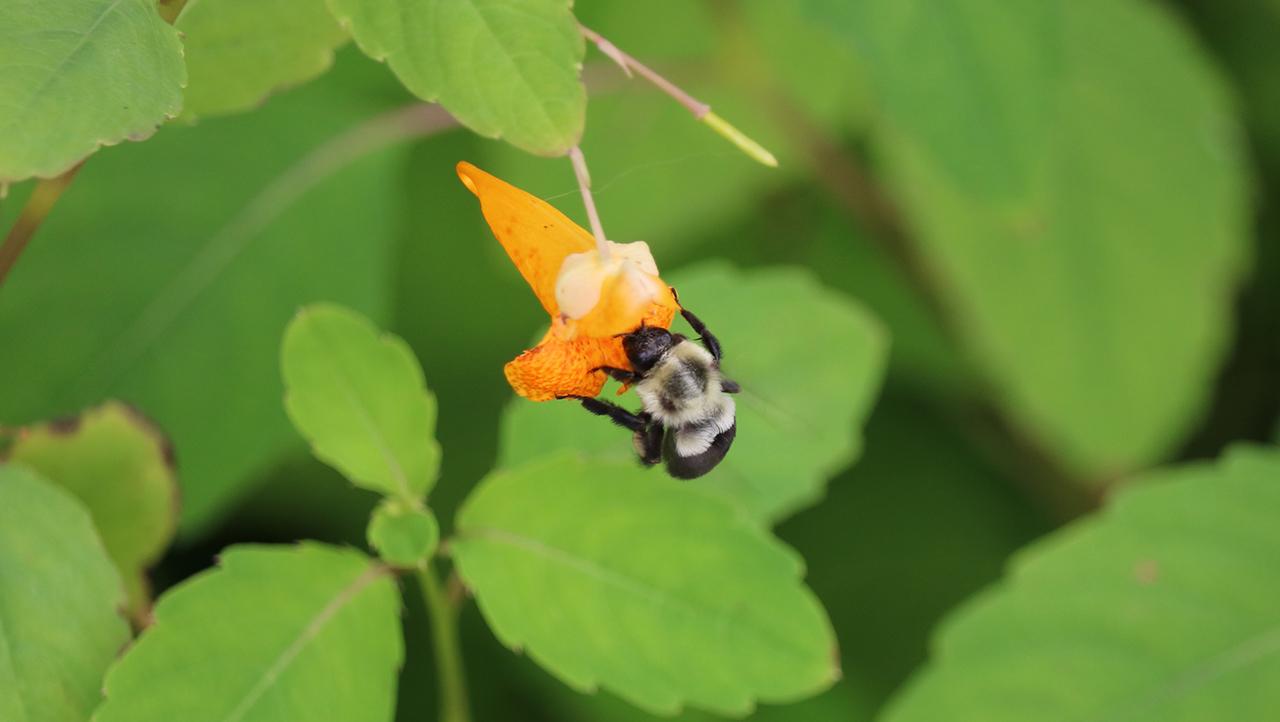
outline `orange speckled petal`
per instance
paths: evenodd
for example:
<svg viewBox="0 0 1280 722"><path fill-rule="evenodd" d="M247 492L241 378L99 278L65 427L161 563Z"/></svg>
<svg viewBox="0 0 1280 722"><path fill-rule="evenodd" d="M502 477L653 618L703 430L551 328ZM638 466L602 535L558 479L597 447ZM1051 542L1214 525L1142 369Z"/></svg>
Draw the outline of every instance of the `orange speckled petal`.
<svg viewBox="0 0 1280 722"><path fill-rule="evenodd" d="M559 339L556 334L551 333L535 347L522 353L503 368L509 384L519 395L534 401L547 401L563 396L597 396L606 382L606 374L593 370L603 366L630 368L619 338L580 337L570 340Z"/></svg>
<svg viewBox="0 0 1280 722"><path fill-rule="evenodd" d="M559 311L555 296L556 280L565 258L571 254L592 250L595 246L594 237L548 203L491 175L464 161L457 164L457 172L462 182L480 201L482 213L491 229L546 311L554 317Z"/></svg>

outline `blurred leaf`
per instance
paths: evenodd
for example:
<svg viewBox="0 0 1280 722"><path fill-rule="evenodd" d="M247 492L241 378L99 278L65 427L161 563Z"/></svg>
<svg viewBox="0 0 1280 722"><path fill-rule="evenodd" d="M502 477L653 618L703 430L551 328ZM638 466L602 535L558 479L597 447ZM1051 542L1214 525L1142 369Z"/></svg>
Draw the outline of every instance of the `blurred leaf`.
<svg viewBox="0 0 1280 722"><path fill-rule="evenodd" d="M434 396L427 390L421 369L410 348L398 337L381 333L368 319L336 305L318 304L300 310L284 333L281 356L286 390L285 405L290 419L301 434L311 442L315 456L341 471L356 485L405 500L419 500L427 494L437 477L441 451L434 437L436 408Z"/></svg>
<svg viewBox="0 0 1280 722"><path fill-rule="evenodd" d="M0 465L0 661L0 719L27 722L84 722L100 699L102 674L129 638L128 626L116 611L125 599L120 580L95 531L89 515L73 497L19 466Z"/></svg>
<svg viewBox="0 0 1280 722"><path fill-rule="evenodd" d="M1280 0L1182 0L1178 3L1195 21L1197 30L1203 33L1231 71L1239 88L1252 131L1259 142L1259 148L1267 157L1264 164L1274 166L1280 162L1280 87L1273 81L1280 70L1280 46L1272 41L1280 31Z"/></svg>
<svg viewBox="0 0 1280 722"><path fill-rule="evenodd" d="M666 719L676 722L714 722L724 717L694 710L686 710L672 718L668 715L657 716L629 706L617 698L607 694L585 696L560 688L552 697L554 718L560 722L655 722ZM753 710L746 719L756 722L856 722L872 719L872 707L866 699L851 693L841 679L840 684L815 697L783 706L762 706Z"/></svg>
<svg viewBox="0 0 1280 722"><path fill-rule="evenodd" d="M976 361L995 381L1005 408L1077 472L1100 480L1159 459L1186 432L1204 403L1227 341L1230 295L1244 267L1249 212L1240 134L1224 91L1197 48L1161 7L1144 2L1099 0L1011 3L1000 0L958 0L941 7L931 2L809 0L817 13L858 46L865 58L883 110L878 136L888 182L913 226L928 266Z"/></svg>
<svg viewBox="0 0 1280 722"><path fill-rule="evenodd" d="M861 427L876 396L883 372L887 344L880 326L856 304L824 289L803 271L779 269L743 273L722 265L709 265L667 276L686 305L701 317L725 346L724 371L744 388L737 399L738 433L731 452L715 470L694 484L732 497L755 517L773 522L818 499L828 478L854 461L861 449ZM586 449L610 458L634 460L634 451L629 434L585 412L575 403L515 401L509 406L502 425L501 465L510 466L560 448Z"/></svg>
<svg viewBox="0 0 1280 722"><path fill-rule="evenodd" d="M298 444L280 403L279 343L285 324L300 305L321 299L340 302L378 318L386 316L390 256L394 240L398 153L375 153L386 129L361 123L398 100L372 96L381 69L356 54L315 83L283 95L255 114L209 120L194 128L170 127L150 142L109 150L85 167L26 251L0 296L0 337L23 341L0 344L0 377L25 380L0 393L0 421L25 424L71 413L112 396L137 405L172 436L181 468L183 499L181 530L190 533L212 521L253 478Z"/></svg>
<svg viewBox="0 0 1280 722"><path fill-rule="evenodd" d="M368 541L382 559L391 564L405 567L414 566L427 559L434 553L439 540L439 526L430 510L414 507L403 501L395 499L385 499L375 511L367 531Z"/></svg>
<svg viewBox="0 0 1280 722"><path fill-rule="evenodd" d="M279 720L341 720L345 722L386 722L392 718L397 674L403 653L398 614L401 599L387 569L373 564L361 553L314 544L295 547L238 546L223 552L219 568L196 576L165 594L155 608L155 622L106 676L106 700L94 716L95 722L208 721L275 722Z"/></svg>
<svg viewBox="0 0 1280 722"><path fill-rule="evenodd" d="M36 185L37 181L33 180L7 184L0 180L0 231L7 232L11 228L23 209Z"/></svg>
<svg viewBox="0 0 1280 722"><path fill-rule="evenodd" d="M8 453L10 460L26 465L77 497L85 505L102 540L126 587L130 612L137 615L145 608L149 599L145 571L158 558L171 541L177 521L179 500L169 442L160 431L138 413L120 402L108 402L73 418L27 428Z"/></svg>
<svg viewBox="0 0 1280 722"><path fill-rule="evenodd" d="M776 532L807 558L810 584L828 608L842 645L845 679L858 685L863 695L879 703L925 660L929 632L940 618L962 600L998 578L1008 555L1050 528L1044 509L1037 509L1015 480L1003 476L963 434L959 423L940 414L932 398L925 402L895 393L879 402L867 430L867 454L852 470L832 481L825 501L780 525Z"/></svg>
<svg viewBox="0 0 1280 722"><path fill-rule="evenodd" d="M438 101L466 126L486 137L500 137L529 152L549 156L562 155L579 141L584 124L586 96L579 74L585 44L570 9L570 0L328 0L330 8L368 56L386 62L410 91L427 101Z"/></svg>
<svg viewBox="0 0 1280 722"><path fill-rule="evenodd" d="M1183 721L1268 718L1280 703L1280 690L1273 682L1280 673L1280 611L1274 602L1280 595L1280 527L1274 522L1280 503L1280 451L1273 449L1239 449L1215 465L1197 464L1155 472L1119 493L1099 517L1080 522L1021 553L1006 581L982 595L942 626L930 665L893 704L884 719L899 722L915 720L1069 720L1092 719Z"/></svg>
<svg viewBox="0 0 1280 722"><path fill-rule="evenodd" d="M871 234L856 227L848 217L808 192L775 199L765 217L747 217L741 225L724 229L714 251L753 243L759 250L760 264L803 263L825 284L863 303L886 327L892 340L889 363L889 378L934 397L974 394L973 374L904 270L894 257L892 249ZM787 237L785 245L776 241Z"/></svg>
<svg viewBox="0 0 1280 722"><path fill-rule="evenodd" d="M739 7L742 13L742 35L729 41L728 46L716 60L718 67L747 83L756 82L757 91L770 89L760 87L762 73L771 74L772 92L785 93L786 100L792 107L779 109L756 94L752 99L760 113L772 115L771 120L790 135L789 121L783 116L801 111L838 139L846 130L863 129L870 123L873 110L864 69L847 43L833 35L806 12L802 3L767 0L745 0L739 3L714 6L721 16L717 26L724 28L723 17ZM812 139L792 136L778 141L803 145ZM761 71L753 61L765 61L767 70Z"/></svg>
<svg viewBox="0 0 1280 722"><path fill-rule="evenodd" d="M150 0L84 0L68 3L51 3L40 0L8 0L0 10L0 107L6 107L5 119L0 120L0 183L36 176L51 177L60 174L101 146L149 137L162 122L179 114L186 75L178 33L163 21Z"/></svg>
<svg viewBox="0 0 1280 722"><path fill-rule="evenodd" d="M333 62L334 50L346 42L347 37L330 14L323 0L189 0L175 24L183 35L184 53L190 78L184 99L183 116L187 118L238 112L253 109L274 92L311 80L328 70Z"/></svg>
<svg viewBox="0 0 1280 722"><path fill-rule="evenodd" d="M686 703L728 714L743 715L757 700L789 702L828 687L838 675L833 634L821 606L800 581L803 571L799 558L722 501L680 483L646 473L633 463L587 462L565 453L494 475L483 481L462 509L450 551L496 636L511 648L522 650L576 690L590 691L600 684L644 709L670 714Z"/></svg>

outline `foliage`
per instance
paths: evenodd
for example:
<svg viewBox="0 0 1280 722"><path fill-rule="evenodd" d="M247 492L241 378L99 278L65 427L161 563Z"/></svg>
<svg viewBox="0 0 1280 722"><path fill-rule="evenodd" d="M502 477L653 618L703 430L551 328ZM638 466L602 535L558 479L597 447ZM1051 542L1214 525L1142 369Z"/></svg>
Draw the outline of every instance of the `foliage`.
<svg viewBox="0 0 1280 722"><path fill-rule="evenodd" d="M435 400L426 389L421 370L408 347L397 337L380 337L368 321L344 309L331 306L314 306L301 310L288 327L283 340L282 361L286 390L285 405L295 426L311 441L315 455L340 470L357 485L408 501L424 497L437 477L441 450L434 441Z"/></svg>
<svg viewBox="0 0 1280 722"><path fill-rule="evenodd" d="M186 76L178 33L163 23L149 0L99 0L53 5L36 0L6 0L0 8L0 107L6 108L0 119L0 183L61 174L100 146L149 137L161 123L179 113Z"/></svg>
<svg viewBox="0 0 1280 722"><path fill-rule="evenodd" d="M397 499L387 499L376 508L369 524L367 535L370 546L389 563L401 566L414 566L423 563L435 553L440 535L438 523L429 510L420 508L411 503Z"/></svg>
<svg viewBox="0 0 1280 722"><path fill-rule="evenodd" d="M452 549L464 582L474 589L487 621L507 647L524 650L574 688L589 692L602 685L645 709L670 713L687 703L734 716L750 711L756 698L776 702L800 698L828 686L838 677L833 637L825 614L811 593L797 582L803 568L795 554L773 542L731 505L672 480L653 478L630 462L587 462L565 453L495 474L479 486L461 512Z"/></svg>
<svg viewBox="0 0 1280 722"><path fill-rule="evenodd" d="M609 722L747 716L755 720L1260 719L1275 707L1274 525L1280 425L1280 194L1277 2L896 0L570 2L566 0L89 0L68 4L0 0L0 719L66 722L163 719L542 720ZM680 484L635 463L630 434L566 401L514 403L501 371L547 321L456 178L455 164L467 160L557 206L583 226L583 180L563 155L580 144L606 236L649 243L662 274L725 344L724 373L741 383L736 443L707 477ZM757 166L695 121L705 103L771 150L781 167ZM677 102L608 58L623 51L690 95ZM604 397L635 410L640 400L610 385Z"/></svg>
<svg viewBox="0 0 1280 722"><path fill-rule="evenodd" d="M1224 319L1247 254L1245 236L1249 215L1239 128L1220 83L1179 28L1152 4L1099 0L1014 4L993 0L964 0L941 12L930 2L814 0L815 11L832 19L864 55L884 111L876 133L888 183L907 214L975 359L996 380L1000 403L1075 470L1098 482L1158 459L1184 434L1204 404L1207 384L1228 340Z"/></svg>
<svg viewBox="0 0 1280 722"><path fill-rule="evenodd" d="M243 720L316 719L372 722L392 719L396 672L402 657L396 589L387 572L358 552L308 544L293 548L235 546L222 553L218 569L197 576L168 592L155 609L155 622L106 676L106 700L94 716L96 722L166 720Z"/></svg>
<svg viewBox="0 0 1280 722"><path fill-rule="evenodd" d="M385 285L394 239L392 188L401 152L394 150L359 158L346 147L362 120L397 102L365 94L379 68L355 62L328 83L281 98L255 114L166 129L150 142L127 146L88 163L21 263L23 272L6 281L0 311L0 337L25 339L23 343L0 344L0 366L5 377L27 379L0 394L0 419L7 423L29 423L71 414L111 397L130 402L156 421L173 440L183 480L182 529L189 533L208 527L253 479L298 445L281 406L278 348L282 329L301 304L321 297L385 316L390 294ZM298 116L313 116L313 121L299 127Z"/></svg>
<svg viewBox="0 0 1280 722"><path fill-rule="evenodd" d="M146 418L119 402L109 402L73 418L28 428L8 452L8 461L25 465L75 496L85 506L127 590L130 610L137 615L146 605L149 597L145 573L171 541L177 521L178 492L169 442Z"/></svg>
<svg viewBox="0 0 1280 722"><path fill-rule="evenodd" d="M347 37L321 0L189 0L174 24L184 37L184 54L190 78L184 97L183 118L189 118L249 110L280 89L310 80L326 71L332 65L334 50L346 42Z"/></svg>
<svg viewBox="0 0 1280 722"><path fill-rule="evenodd" d="M1272 512L1280 502L1280 451L1240 448L1215 465L1203 464L1153 472L1122 491L1101 516L1064 529L1019 554L1007 580L975 600L942 625L931 664L890 707L884 719L894 722L946 718L958 720L1089 719L1157 720L1264 719L1280 700L1280 691L1268 682L1280 671L1280 614L1273 602L1280 590L1280 572L1274 562L1280 550L1280 533ZM1049 668L1072 676L1072 685L1064 686L1043 672Z"/></svg>
<svg viewBox="0 0 1280 722"><path fill-rule="evenodd" d="M99 700L102 674L128 638L128 628L116 609L125 601L120 579L95 532L88 513L70 494L55 487L21 466L0 464L0 632L0 719L36 722L78 722L86 719Z"/></svg>
<svg viewBox="0 0 1280 722"><path fill-rule="evenodd" d="M385 60L407 88L423 100L438 101L461 122L484 136L504 138L524 150L545 155L561 155L578 142L584 122L586 94L578 75L585 44L569 8L570 0L469 0L454 2L449 0L327 0L342 25L349 28L361 48L374 59Z"/></svg>

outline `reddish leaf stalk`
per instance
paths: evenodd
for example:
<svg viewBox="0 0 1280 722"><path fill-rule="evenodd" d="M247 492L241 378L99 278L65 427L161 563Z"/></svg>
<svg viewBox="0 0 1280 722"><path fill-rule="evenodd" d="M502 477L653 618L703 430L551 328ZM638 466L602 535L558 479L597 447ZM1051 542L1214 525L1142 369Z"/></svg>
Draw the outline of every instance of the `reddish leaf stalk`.
<svg viewBox="0 0 1280 722"><path fill-rule="evenodd" d="M15 265L31 239L57 202L80 168L80 163L70 170L55 178L39 180L16 222L0 245L0 287L2 287L9 273Z"/></svg>
<svg viewBox="0 0 1280 722"><path fill-rule="evenodd" d="M621 67L628 76L635 72L678 102L690 112L696 120L703 123L728 140L753 159L767 166L777 167L777 160L770 152L711 110L709 105L698 100L673 83L589 28L579 25L580 31L608 57Z"/></svg>

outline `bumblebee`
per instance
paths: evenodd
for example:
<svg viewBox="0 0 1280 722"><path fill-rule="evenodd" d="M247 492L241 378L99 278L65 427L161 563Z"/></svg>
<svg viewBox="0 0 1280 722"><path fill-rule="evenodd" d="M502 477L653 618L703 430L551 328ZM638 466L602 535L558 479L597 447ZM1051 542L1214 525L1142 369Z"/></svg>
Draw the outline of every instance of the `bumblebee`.
<svg viewBox="0 0 1280 722"><path fill-rule="evenodd" d="M597 368L616 380L633 387L644 407L635 413L603 399L578 396L562 397L577 399L588 412L610 418L615 424L633 431L636 451L642 463L649 467L664 461L669 475L681 479L694 479L707 473L722 461L736 436L736 409L732 395L740 391L739 385L721 374L722 349L719 341L696 315L682 307L680 313L700 337L701 345L667 329L643 326L622 336L622 345L633 370L610 367Z"/></svg>

